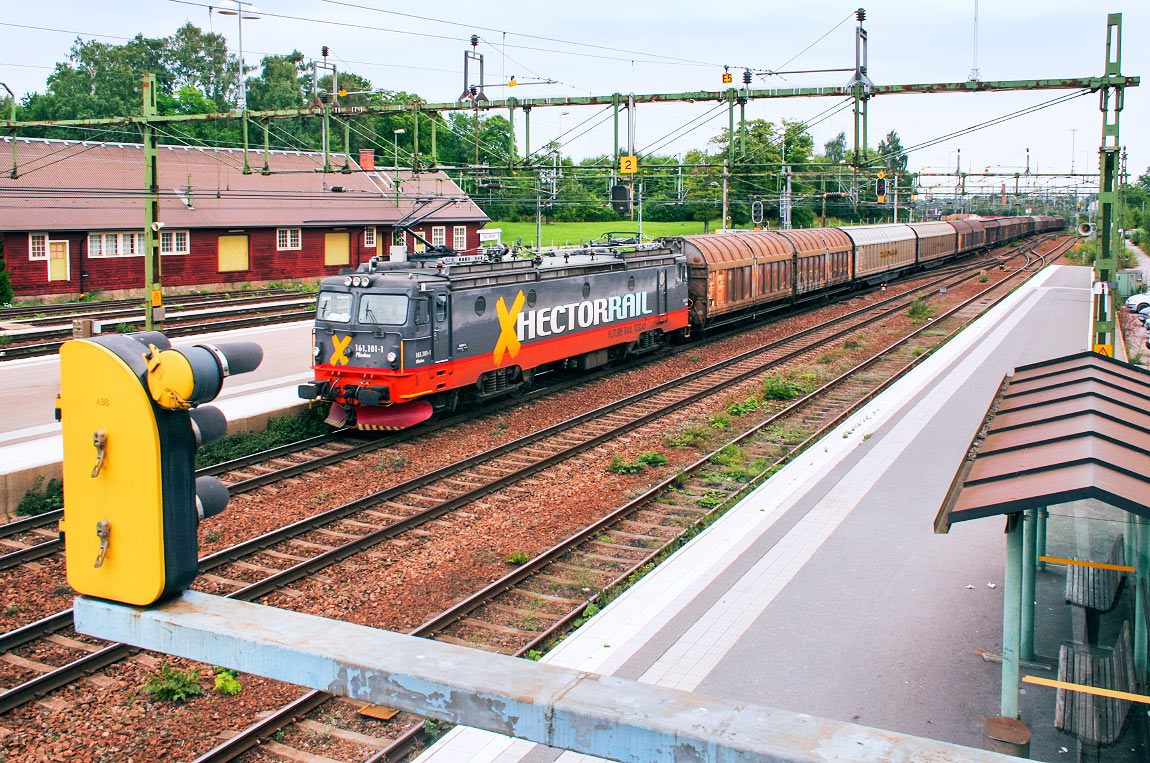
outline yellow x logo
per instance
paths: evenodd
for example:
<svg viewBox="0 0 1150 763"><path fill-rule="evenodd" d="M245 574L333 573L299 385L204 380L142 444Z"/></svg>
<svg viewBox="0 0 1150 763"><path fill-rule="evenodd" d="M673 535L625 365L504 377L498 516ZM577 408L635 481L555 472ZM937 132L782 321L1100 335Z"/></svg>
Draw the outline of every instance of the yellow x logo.
<svg viewBox="0 0 1150 763"><path fill-rule="evenodd" d="M497 302L497 311L501 332L494 350L494 362L497 367L501 364L505 350L510 354L511 358L516 358L521 345L517 335L516 326L517 318L524 304L525 300L523 292L519 291L513 303L510 311L508 311L504 298L500 297Z"/></svg>
<svg viewBox="0 0 1150 763"><path fill-rule="evenodd" d="M345 352L353 336L349 335L342 340L335 334L332 335L333 347L333 351L328 364L335 365L348 365L350 361Z"/></svg>

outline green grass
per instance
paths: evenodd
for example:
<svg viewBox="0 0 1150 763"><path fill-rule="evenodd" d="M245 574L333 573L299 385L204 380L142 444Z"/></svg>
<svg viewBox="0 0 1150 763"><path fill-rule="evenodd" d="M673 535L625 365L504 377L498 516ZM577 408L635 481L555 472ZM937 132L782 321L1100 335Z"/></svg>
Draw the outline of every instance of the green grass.
<svg viewBox="0 0 1150 763"><path fill-rule="evenodd" d="M324 422L326 415L326 406L315 406L296 415L286 415L270 419L265 430L261 432L242 432L231 435L201 448L196 452L196 467L201 468L324 433L331 430ZM387 463L393 468L402 468L394 460ZM383 455L379 465L383 466Z"/></svg>
<svg viewBox="0 0 1150 763"><path fill-rule="evenodd" d="M62 508L63 504L63 490L62 481L52 478L45 485L42 477L38 477L34 487L28 491L20 500L16 509L16 514L20 516L34 516Z"/></svg>
<svg viewBox="0 0 1150 763"><path fill-rule="evenodd" d="M199 673L194 670L182 671L176 668L162 664L158 672L152 675L148 683L143 687L143 691L153 695L156 699L173 702L183 702L190 697L205 694L204 690L199 683Z"/></svg>
<svg viewBox="0 0 1150 763"><path fill-rule="evenodd" d="M638 232L638 221L620 221L616 222L578 222L543 224L542 229L542 242L545 247L570 245L574 246L599 237L608 232ZM704 226L702 222L689 221L685 222L643 222L643 234L652 238L703 233ZM500 222L495 221L488 223L487 228L501 228L504 244L514 245L518 237L522 237L524 245L533 246L536 238L536 227L534 223ZM711 230L718 230L717 221L712 221Z"/></svg>

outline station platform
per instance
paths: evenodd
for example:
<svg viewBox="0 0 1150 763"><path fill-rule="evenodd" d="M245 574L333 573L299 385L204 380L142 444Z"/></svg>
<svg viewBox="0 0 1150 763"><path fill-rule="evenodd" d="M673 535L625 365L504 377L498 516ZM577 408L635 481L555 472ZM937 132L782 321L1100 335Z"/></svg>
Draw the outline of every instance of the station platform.
<svg viewBox="0 0 1150 763"><path fill-rule="evenodd" d="M53 356L0 362L0 386L7 404L0 412L0 515L12 516L16 506L27 491L35 488L38 482L60 477L62 473L62 442L60 424L54 421L54 401L60 386L59 357ZM221 393L214 403L227 416L229 433L262 430L269 418L288 414L304 409L307 403L298 397L297 388L300 383L311 379L309 350L311 325L309 321L178 338L172 341L174 346L189 346L204 342L256 341L264 348L264 360L256 371L225 380Z"/></svg>
<svg viewBox="0 0 1150 763"><path fill-rule="evenodd" d="M1044 270L772 478L542 658L558 666L624 677L740 702L748 702L984 749L983 722L999 714L1005 548L1001 521L962 522L948 535L936 535L932 525L954 474L1004 376L1019 366L1088 349L1091 270L1055 265ZM422 754L421 763L598 760L459 726ZM1090 559L1121 528L1104 506L1071 504L1051 511L1048 553ZM1070 638L1071 624L1062 596L1065 571L1051 564L1038 575L1037 663L1023 665L1023 672L1050 678L1061 642ZM1075 739L1054 729L1055 689L1025 684L1020 691L1021 720L1031 729L1030 758L1049 761L1075 759ZM1145 744L1146 707L1134 705L1125 736L1098 758L1109 762L1150 760Z"/></svg>

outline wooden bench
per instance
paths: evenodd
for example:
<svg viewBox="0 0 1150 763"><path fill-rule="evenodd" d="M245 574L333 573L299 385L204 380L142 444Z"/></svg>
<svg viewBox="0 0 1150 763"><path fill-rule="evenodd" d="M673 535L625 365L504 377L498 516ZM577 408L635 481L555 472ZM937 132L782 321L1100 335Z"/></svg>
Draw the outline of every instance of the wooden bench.
<svg viewBox="0 0 1150 763"><path fill-rule="evenodd" d="M1073 565L1067 568L1065 597L1067 602L1075 607L1072 616L1074 642L1087 645L1096 643L1100 615L1112 609L1117 601L1125 575L1121 571ZM1123 535L1119 534L1115 540L1108 560L1109 564L1121 566L1125 565Z"/></svg>
<svg viewBox="0 0 1150 763"><path fill-rule="evenodd" d="M1075 645L1064 645L1060 648L1058 681L1128 692L1136 692L1136 674L1133 659L1132 633L1129 621L1125 621L1114 648L1109 651ZM1131 705L1130 701L1058 688L1056 692L1056 706L1055 725L1057 729L1074 735L1081 745L1095 747L1113 744L1120 736Z"/></svg>

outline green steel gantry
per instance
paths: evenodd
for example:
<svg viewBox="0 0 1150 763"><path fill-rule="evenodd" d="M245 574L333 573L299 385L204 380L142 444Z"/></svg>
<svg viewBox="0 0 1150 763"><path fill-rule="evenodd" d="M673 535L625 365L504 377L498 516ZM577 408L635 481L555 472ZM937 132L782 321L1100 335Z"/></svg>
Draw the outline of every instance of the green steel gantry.
<svg viewBox="0 0 1150 763"><path fill-rule="evenodd" d="M1114 357L1116 321L1115 309L1110 291L1116 290L1117 246L1125 246L1125 242L1118 234L1118 218L1116 212L1119 163L1119 116L1123 107L1124 87L1115 86L1113 95L1109 86L1100 90L1100 107L1103 117L1102 142L1100 153L1099 222L1100 251L1095 263L1093 321L1093 350ZM1105 77L1119 77L1121 68L1121 14L1108 14Z"/></svg>
<svg viewBox="0 0 1150 763"><path fill-rule="evenodd" d="M1103 75L1089 77L884 85L874 85L866 75L866 33L860 18L856 31L856 63L852 79L844 86L757 89L732 87L725 90L574 97L488 99L439 103L415 100L410 103L343 107L336 98L327 104L317 99L306 108L181 115L157 115L154 74L144 75L142 114L134 116L66 120L17 122L13 119L0 122L0 128L12 135L14 144L20 130L56 127L139 126L145 148L147 203L146 308L146 326L153 330L160 302L159 216L156 159L157 126L174 123L242 120L244 173L271 173L268 131L270 120L316 116L328 122L334 118L342 127L344 164L336 170L331 167L328 129L322 147L324 171L349 172L349 124L357 116L414 114L413 169L418 170L418 117L422 112L431 118L431 163L436 163L436 117L445 112L507 110L512 127L508 154L515 164L514 128L515 112L522 109L525 121L524 169L530 169L530 115L535 108L565 108L575 106L610 106L614 111L615 155L619 146L619 115L624 108L628 111L629 133L633 135L633 116L638 105L652 103L728 103L729 132L727 167L736 161L735 136L745 135L745 103L750 100L819 97L850 97L854 105L854 151L849 162L855 174L866 165L859 150L866 145L867 106L870 98L881 95L1059 90L1088 90L1100 93L1103 112L1108 114L1103 128L1101 210L1102 254L1098 260L1097 281L1107 284L1113 277L1116 261L1112 248L1117 220L1113 213L1116 196L1118 117L1125 88L1139 86L1140 77L1120 74L1121 14L1108 14L1107 64ZM1098 339L1113 334L1114 322L1109 300L1101 300L1095 314L1095 344L1113 345ZM248 141L248 130L251 122L263 127L263 168L252 169L249 154L255 150ZM19 177L14 155L11 177ZM735 106L739 106L738 131L735 126Z"/></svg>

